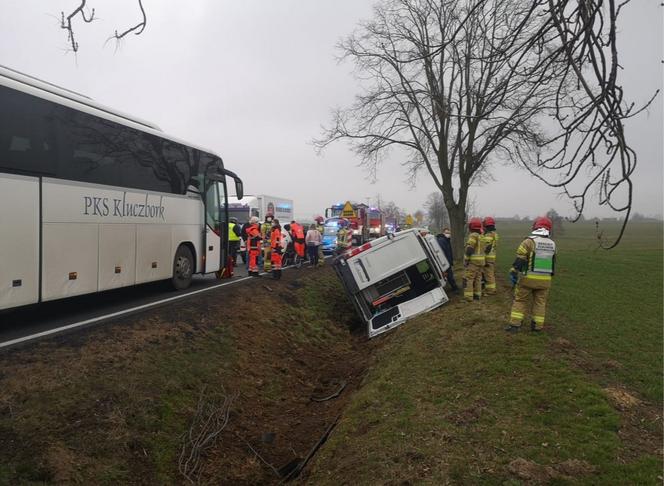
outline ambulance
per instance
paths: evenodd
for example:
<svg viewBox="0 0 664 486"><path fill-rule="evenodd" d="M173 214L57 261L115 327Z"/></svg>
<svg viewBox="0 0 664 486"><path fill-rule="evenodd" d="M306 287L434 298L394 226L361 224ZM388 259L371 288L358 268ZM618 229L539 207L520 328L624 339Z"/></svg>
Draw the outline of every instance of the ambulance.
<svg viewBox="0 0 664 486"><path fill-rule="evenodd" d="M354 248L337 258L334 263L334 268L357 312L366 326L369 338L374 337L397 327L413 317L436 308L448 302L448 297L444 290L446 282L445 273L450 266L434 236L421 229L414 228L381 237Z"/></svg>

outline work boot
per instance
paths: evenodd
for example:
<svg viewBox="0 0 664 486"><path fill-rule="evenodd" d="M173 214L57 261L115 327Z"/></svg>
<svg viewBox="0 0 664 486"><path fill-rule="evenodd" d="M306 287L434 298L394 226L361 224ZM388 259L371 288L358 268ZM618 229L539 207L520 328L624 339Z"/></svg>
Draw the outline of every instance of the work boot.
<svg viewBox="0 0 664 486"><path fill-rule="evenodd" d="M473 298L473 300L478 301L482 300L481 299L480 296L476 295L474 295Z"/></svg>
<svg viewBox="0 0 664 486"><path fill-rule="evenodd" d="M530 326L531 332L537 333L541 333L543 329L544 328L537 327L537 324L534 322L536 321L531 321Z"/></svg>
<svg viewBox="0 0 664 486"><path fill-rule="evenodd" d="M273 271L272 269L272 276L274 280L280 279L279 278L279 270L274 269Z"/></svg>
<svg viewBox="0 0 664 486"><path fill-rule="evenodd" d="M504 328L505 331L511 334L514 334L519 332L519 326L517 326L510 324Z"/></svg>

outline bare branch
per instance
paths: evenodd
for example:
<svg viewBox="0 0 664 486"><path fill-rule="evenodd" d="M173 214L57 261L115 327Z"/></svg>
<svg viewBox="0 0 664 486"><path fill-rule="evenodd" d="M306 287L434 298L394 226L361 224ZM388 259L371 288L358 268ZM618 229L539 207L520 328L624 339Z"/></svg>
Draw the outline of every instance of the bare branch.
<svg viewBox="0 0 664 486"><path fill-rule="evenodd" d="M539 179L570 197L580 215L595 188L599 193L599 203L625 215L625 225L630 215L633 187L631 181L637 158L625 139L623 122L648 107L655 95L639 107L625 101L618 81L620 68L616 36L618 16L629 0L616 5L616 0L534 0L528 3L517 0L384 0L374 8L374 18L339 44L340 58L353 61L364 90L350 107L336 112L333 122L315 143L319 150L336 141L347 140L373 176L387 151L396 144L408 152L404 166L411 180L424 167L442 193L454 227L456 218L464 218L470 187L487 178L491 161L515 163L526 168ZM608 247L617 245L625 230L621 234ZM454 233L463 228L457 220Z"/></svg>
<svg viewBox="0 0 664 486"><path fill-rule="evenodd" d="M87 15L85 10L87 0L80 0L80 5L68 15L61 11L61 16L60 27L67 31L67 39L74 53L78 53L79 45L75 37L73 21L76 17L80 17L85 23L90 23L96 20L94 7ZM112 39L119 41L127 35L132 32L136 35L140 35L145 30L147 23L147 16L141 0L136 0L142 16L142 20L134 26L127 29L119 33L116 29L114 33L106 42Z"/></svg>

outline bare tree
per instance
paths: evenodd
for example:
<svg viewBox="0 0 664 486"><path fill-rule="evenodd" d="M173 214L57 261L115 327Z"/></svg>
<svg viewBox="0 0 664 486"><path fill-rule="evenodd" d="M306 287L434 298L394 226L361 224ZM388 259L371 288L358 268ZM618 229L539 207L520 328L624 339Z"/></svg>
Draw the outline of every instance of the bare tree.
<svg viewBox="0 0 664 486"><path fill-rule="evenodd" d="M551 208L545 215L551 220L553 225L552 232L552 237L559 237L564 235L564 228L563 226L564 218L558 214L558 213L555 209Z"/></svg>
<svg viewBox="0 0 664 486"><path fill-rule="evenodd" d="M94 7L86 12L86 6L87 0L80 0L80 4L66 16L64 11L61 12L61 28L67 31L67 39L74 53L78 52L79 48L78 42L76 41L73 22L78 16L85 23L90 23L96 20ZM114 40L118 42L126 36L131 33L139 35L143 32L147 24L147 16L141 0L136 0L142 16L142 20L135 25L120 32L115 29L114 34L107 40Z"/></svg>
<svg viewBox="0 0 664 486"><path fill-rule="evenodd" d="M535 166L526 166L531 172L550 186L560 188L573 200L577 213L575 221L581 218L588 196L597 190L600 205L606 205L623 217L619 235L611 240L598 239L601 247L608 249L615 247L623 237L632 210L633 192L632 175L636 167L637 155L628 143L624 131L624 121L638 114L647 108L658 94L658 89L641 107L625 100L623 89L619 82L619 54L617 33L619 14L632 0L537 0L546 16L545 28L553 33L552 39L541 44L549 50L548 58L563 66L555 81L559 87L566 87L557 98L554 118L559 128L559 133L540 144L541 149ZM538 42L546 36L542 34L533 38Z"/></svg>
<svg viewBox="0 0 664 486"><path fill-rule="evenodd" d="M418 226L421 226L424 220L425 214L420 208L413 213L413 217L415 220Z"/></svg>
<svg viewBox="0 0 664 486"><path fill-rule="evenodd" d="M424 204L430 225L430 229L433 231L440 232L443 227L449 226L449 218L441 192L431 192L428 196Z"/></svg>
<svg viewBox="0 0 664 486"><path fill-rule="evenodd" d="M397 206L393 201L385 202L383 201L380 207L384 214L386 223L396 227L398 226L401 219L405 214L405 211Z"/></svg>
<svg viewBox="0 0 664 486"><path fill-rule="evenodd" d="M424 167L444 197L454 235L463 233L470 187L486 176L491 161L508 161L525 167L534 174L573 197L580 215L589 189L599 183L603 196L602 203L630 214L633 153L624 140L621 120L635 113L625 103L610 64L606 64L604 48L610 46L610 58L617 67L615 28L618 11L611 0L535 0L529 3L516 0L386 0L375 7L374 18L339 44L342 59L352 59L366 88L351 107L335 112L333 122L316 143L320 150L334 141L348 140L372 174L391 147L401 147L409 154L405 164L413 182L418 171ZM596 170L580 194L569 189L587 165ZM615 189L625 182L630 190L627 207L614 204ZM598 163L596 150L602 143L613 152L606 163ZM618 180L612 180L611 166L617 158L623 166ZM589 73L598 79L592 85L587 78L585 65L598 66ZM455 253L461 254L462 239L455 238ZM600 12L608 1L610 13L606 20ZM563 178L551 177L548 171L563 172ZM607 41L602 37L610 24Z"/></svg>

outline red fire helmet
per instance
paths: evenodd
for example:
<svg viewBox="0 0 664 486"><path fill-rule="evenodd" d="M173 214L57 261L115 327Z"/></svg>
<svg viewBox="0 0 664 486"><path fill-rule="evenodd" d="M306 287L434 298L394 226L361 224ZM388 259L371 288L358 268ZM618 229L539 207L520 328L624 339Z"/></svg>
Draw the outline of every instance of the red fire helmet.
<svg viewBox="0 0 664 486"><path fill-rule="evenodd" d="M480 218L478 217L471 217L469 221L468 226L471 231L481 231L482 229L482 222Z"/></svg>
<svg viewBox="0 0 664 486"><path fill-rule="evenodd" d="M533 224L532 229L534 230L540 228L544 228L548 230L549 231L551 231L553 225L551 219L545 216L541 216L536 218Z"/></svg>
<svg viewBox="0 0 664 486"><path fill-rule="evenodd" d="M485 217L482 223L484 227L491 226L495 226L495 219L492 217L489 216Z"/></svg>

